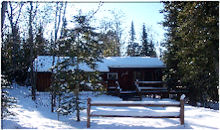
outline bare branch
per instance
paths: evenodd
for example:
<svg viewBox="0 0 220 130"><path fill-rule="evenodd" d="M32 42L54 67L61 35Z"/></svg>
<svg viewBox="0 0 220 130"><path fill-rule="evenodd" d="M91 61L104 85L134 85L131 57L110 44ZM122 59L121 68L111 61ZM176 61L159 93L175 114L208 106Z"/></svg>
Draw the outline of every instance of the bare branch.
<svg viewBox="0 0 220 130"><path fill-rule="evenodd" d="M16 7L13 8L12 6L12 11L13 11L20 5L18 4L17 3Z"/></svg>
<svg viewBox="0 0 220 130"><path fill-rule="evenodd" d="M34 12L33 19L33 21L36 15L39 4L38 6L38 2L37 1L36 6Z"/></svg>
<svg viewBox="0 0 220 130"><path fill-rule="evenodd" d="M23 8L23 3L21 3L18 16L15 23L15 27L17 25L19 17L20 17L22 6Z"/></svg>
<svg viewBox="0 0 220 130"><path fill-rule="evenodd" d="M8 10L7 13L10 23L10 24L13 29L13 19L12 14L13 10L12 12L12 6L10 1L9 0L10 12L11 12L10 14Z"/></svg>
<svg viewBox="0 0 220 130"><path fill-rule="evenodd" d="M99 10L103 4L103 2L100 2L98 7L97 10L95 10L92 14L88 19L88 20L92 18Z"/></svg>

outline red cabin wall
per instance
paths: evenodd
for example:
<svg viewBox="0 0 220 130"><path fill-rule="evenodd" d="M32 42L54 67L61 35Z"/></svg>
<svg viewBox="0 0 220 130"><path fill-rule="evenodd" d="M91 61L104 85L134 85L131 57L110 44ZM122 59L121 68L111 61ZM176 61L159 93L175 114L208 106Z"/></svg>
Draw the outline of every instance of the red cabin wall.
<svg viewBox="0 0 220 130"><path fill-rule="evenodd" d="M134 76L134 72L137 71L142 73L142 75L146 76L148 73L148 76L151 75L151 77L155 77L151 80L154 81L162 81L162 69L158 68L109 68L110 70L110 72L114 72L118 73L118 77L117 81L119 82L120 86L121 87L123 91L134 90L135 90L134 81L135 81ZM45 91L49 90L50 85L51 81L51 73L49 72L39 72L37 73L36 86L38 91ZM103 83L106 87L115 85L115 80L108 80L107 77L107 73L109 72L103 72L105 73L101 73L101 76L104 82L105 83ZM160 74L156 74L156 72L158 73ZM160 83L159 86L161 86Z"/></svg>
<svg viewBox="0 0 220 130"><path fill-rule="evenodd" d="M36 85L37 90L40 91L45 91L49 90L50 85L51 81L51 73L49 72L37 72Z"/></svg>

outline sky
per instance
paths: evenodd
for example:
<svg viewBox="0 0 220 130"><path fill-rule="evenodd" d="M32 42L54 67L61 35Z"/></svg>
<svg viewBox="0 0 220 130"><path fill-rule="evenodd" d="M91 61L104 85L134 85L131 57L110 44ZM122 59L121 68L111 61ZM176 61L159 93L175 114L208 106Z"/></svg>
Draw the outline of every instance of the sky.
<svg viewBox="0 0 220 130"><path fill-rule="evenodd" d="M153 35L157 35L159 41L161 41L163 38L164 29L163 29L162 25L158 24L163 20L163 14L159 13L159 11L163 8L163 4L162 3L158 3L154 2L156 3L104 3L103 8L109 8L109 9L113 8L121 10L125 15L125 27L129 29L128 31L130 30L131 22L132 20L134 23L136 34L136 35L140 35L139 33L143 32L142 31L142 26L144 22L146 26L146 27L150 29L156 34Z"/></svg>
<svg viewBox="0 0 220 130"><path fill-rule="evenodd" d="M153 38L152 39L156 45L155 45L157 53L159 53L159 49L158 47L160 43L164 41L164 35L165 31L163 27L160 23L163 21L164 17L162 13L159 11L163 9L163 4L159 2L147 2L137 3L131 2L133 3L103 3L103 4L100 9L96 15L97 17L102 18L107 14L106 10L113 10L120 11L124 14L123 21L123 26L124 32L123 36L124 36L123 40L127 42L131 25L131 20L132 22L133 20L135 29L137 42L139 40L140 40L142 30L143 22L149 32L149 36ZM78 4L74 4L76 9L77 8L82 9L82 11L88 11L93 9L93 10L97 9L99 3L76 3ZM124 44L123 49L127 48Z"/></svg>
<svg viewBox="0 0 220 130"><path fill-rule="evenodd" d="M156 49L156 51L159 55L159 51L160 43L163 42L164 38L165 31L163 27L160 23L163 21L164 17L162 13L159 11L163 9L163 4L159 2L141 2L137 3L133 2L127 3L116 3L112 2L110 3L106 3L104 2L98 11L95 15L96 18L100 20L101 19L105 19L106 17L110 17L113 15L109 15L109 11L107 10L113 10L116 12L120 12L119 16L120 15L122 15L122 21L123 35L122 39L124 42L128 42L129 36L129 32L131 27L131 23L133 20L135 29L136 37L137 42L140 42L143 24L145 24L148 34L153 41L154 41ZM80 9L85 14L90 11L95 10L97 10L99 3L98 2L96 3L69 3L67 7L67 14L66 12L67 19L71 19L71 17L77 14ZM126 48L127 44L123 44L122 49L123 53L125 53Z"/></svg>

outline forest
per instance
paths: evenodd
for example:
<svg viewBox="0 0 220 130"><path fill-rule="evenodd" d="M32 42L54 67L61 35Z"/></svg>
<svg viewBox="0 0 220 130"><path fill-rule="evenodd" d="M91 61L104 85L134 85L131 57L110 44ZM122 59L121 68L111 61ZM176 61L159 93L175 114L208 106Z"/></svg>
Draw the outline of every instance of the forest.
<svg viewBox="0 0 220 130"><path fill-rule="evenodd" d="M40 55L46 55L62 57L67 56L72 57L52 67L52 72L57 72L52 74L52 83L50 91L51 97L51 112L57 111L61 114L67 114L73 111L72 107L76 108L78 120L79 121L79 112L82 108L78 107L80 103L78 95L81 84L89 74L92 83L95 84L99 82L98 72L91 73L87 73L79 69L79 63L87 63L90 67L95 68L95 62L100 61L103 57L112 56L141 56L158 57L162 59L166 65L163 79L169 89L186 89L189 91L188 104L196 105L199 101L204 107L210 102L219 102L219 2L204 1L202 2L163 2L164 9L160 12L164 14L164 20L160 21L166 30L165 40L161 44L166 48L159 57L155 50L155 45L147 30L147 25L143 24L142 30L135 30L133 20L131 23L128 40L128 43L122 40L123 31L122 24L122 15L115 10L111 10L112 20L104 19L99 21L101 24L94 26L95 15L100 9L104 3L100 2L96 9L90 11L87 15L80 11L70 19L67 19L66 12L67 6L71 6L72 3L64 2L51 2L47 3L35 2L15 2L5 1L1 3L1 81L2 117L6 116L9 112L7 108L14 102L14 98L8 96L6 89L15 82L21 85L26 85L31 86L32 97L33 101L36 100L36 74L34 70L33 62L36 57ZM75 70L66 72L65 69L68 66L76 66ZM136 32L141 32L141 39L136 39ZM125 54L122 54L122 45L126 45ZM59 102L58 110L54 110L56 101ZM102 91L103 87L93 89L95 90ZM51 30L45 30L49 26ZM76 59L70 59L76 57Z"/></svg>

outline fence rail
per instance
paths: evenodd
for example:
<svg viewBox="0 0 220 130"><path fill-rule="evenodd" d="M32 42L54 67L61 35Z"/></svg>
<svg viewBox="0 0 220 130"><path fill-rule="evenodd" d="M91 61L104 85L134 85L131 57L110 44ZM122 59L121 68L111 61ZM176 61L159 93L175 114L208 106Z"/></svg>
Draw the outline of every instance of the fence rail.
<svg viewBox="0 0 220 130"><path fill-rule="evenodd" d="M120 103L97 102L92 102L90 98L87 99L87 128L90 128L90 118L93 117L124 117L141 118L180 118L180 124L183 125L184 123L184 101L185 95L182 95L179 103L164 104L160 103L160 104L149 103L145 103L141 102L137 103L133 102L135 103L119 102ZM108 115L107 113L103 115L104 114L92 114L90 111L92 106L105 106L122 107L130 107L128 106L137 107L171 107L180 107L180 111L178 116L175 115L175 116L166 115L162 116L144 115L124 115L110 114Z"/></svg>

